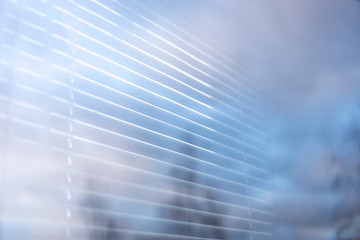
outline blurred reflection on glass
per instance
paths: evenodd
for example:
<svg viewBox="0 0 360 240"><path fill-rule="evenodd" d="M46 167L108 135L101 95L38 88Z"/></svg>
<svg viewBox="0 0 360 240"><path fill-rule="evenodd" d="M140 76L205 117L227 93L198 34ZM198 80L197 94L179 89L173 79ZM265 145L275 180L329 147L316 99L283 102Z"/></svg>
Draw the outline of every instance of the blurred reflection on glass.
<svg viewBox="0 0 360 240"><path fill-rule="evenodd" d="M257 96L246 79L241 78L236 61L216 47L207 43L200 37L184 30L190 25L177 18L162 17L164 6L149 3L145 6L135 1L76 1L72 0L40 1L7 0L2 2L1 74L1 109L2 133L1 166L2 208L1 239L101 239L105 240L124 239L271 239L273 227L269 183L269 163L264 158L264 130Z"/></svg>
<svg viewBox="0 0 360 240"><path fill-rule="evenodd" d="M326 3L318 0L304 2L278 0L230 1L90 0L2 0L0 4L0 44L1 49L0 96L0 240L23 239L87 239L91 240L138 239L215 239L243 240L333 239L360 239L360 196L359 126L360 55L358 23L360 10L358 2L330 0Z"/></svg>

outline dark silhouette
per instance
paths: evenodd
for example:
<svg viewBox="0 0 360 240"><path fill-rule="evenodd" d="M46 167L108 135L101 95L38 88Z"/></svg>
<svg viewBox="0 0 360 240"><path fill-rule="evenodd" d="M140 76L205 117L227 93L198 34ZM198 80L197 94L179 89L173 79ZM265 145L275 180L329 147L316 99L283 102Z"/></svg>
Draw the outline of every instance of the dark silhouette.
<svg viewBox="0 0 360 240"><path fill-rule="evenodd" d="M89 192L84 199L83 206L88 210L85 210L84 218L86 223L90 228L88 231L88 240L120 240L125 239L125 234L121 231L123 224L122 219L114 213L108 208L109 204L105 198L96 193L96 190L99 189L93 180L88 180L88 188Z"/></svg>
<svg viewBox="0 0 360 240"><path fill-rule="evenodd" d="M348 147L349 154L342 158L337 159L337 162L340 167L339 173L334 180L333 185L333 189L339 193L339 196L342 196L341 202L337 206L334 211L334 219L338 224L336 235L336 240L353 240L360 239L360 123L359 125L360 119L358 116L351 125L345 137L344 144L344 148Z"/></svg>
<svg viewBox="0 0 360 240"><path fill-rule="evenodd" d="M200 237L216 239L225 239L225 233L222 228L223 222L222 217L216 214L225 212L211 200L216 201L217 197L215 192L208 188L199 186L200 180L196 172L196 160L192 159L183 159L184 163L184 167L174 167L170 172L172 177L173 177L181 181L174 182L174 196L165 204L172 206L167 208L161 209L161 217L172 220L179 221L168 225L165 230L168 233L183 236ZM189 145L184 145L179 152L191 157L196 157L197 153L195 148ZM193 141L190 135L186 135L184 141L193 145Z"/></svg>

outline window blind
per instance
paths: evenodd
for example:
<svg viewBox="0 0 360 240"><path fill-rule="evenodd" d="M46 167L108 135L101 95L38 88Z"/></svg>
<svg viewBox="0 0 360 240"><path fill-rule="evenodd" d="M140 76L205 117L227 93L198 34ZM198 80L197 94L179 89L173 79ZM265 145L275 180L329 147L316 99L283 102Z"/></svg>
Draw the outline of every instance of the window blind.
<svg viewBox="0 0 360 240"><path fill-rule="evenodd" d="M179 18L173 10L148 2L109 0L104 1L94 0L5 0L1 6L1 76L0 80L1 166L1 239L260 239L272 239L272 218L269 184L269 163L264 157L264 135L259 97L251 84L247 70L231 59L230 54L217 50L216 44L205 42L190 33L191 25Z"/></svg>

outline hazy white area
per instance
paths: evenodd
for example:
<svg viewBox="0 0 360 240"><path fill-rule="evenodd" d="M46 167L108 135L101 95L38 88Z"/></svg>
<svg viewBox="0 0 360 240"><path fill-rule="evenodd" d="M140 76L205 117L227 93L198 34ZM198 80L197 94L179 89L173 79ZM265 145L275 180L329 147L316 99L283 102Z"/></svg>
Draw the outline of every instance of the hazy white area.
<svg viewBox="0 0 360 240"><path fill-rule="evenodd" d="M215 226L228 226L230 239L270 238L272 230L276 240L300 239L313 240L352 239L360 236L359 198L360 180L359 146L360 142L360 2L353 0L307 0L303 1L287 0L196 0L177 1L155 0L138 3L131 1L107 1L103 3L132 20L126 20L93 2L59 1L51 3L66 10L62 11L44 2L30 1L16 8L18 1L4 1L4 30L2 63L6 67L1 80L1 129L1 188L3 221L1 236L5 239L62 239L67 238L104 240L113 238L136 239L151 239L151 237L136 238L137 230L173 234L180 230L171 219L209 221ZM220 224L218 218L202 219L192 213L184 216L175 211L171 212L166 204L176 207L194 209L228 217ZM185 72L206 80L203 84L126 44L122 40L144 49L165 62L186 70ZM50 16L58 21L40 21L25 6L45 12L51 8ZM50 49L31 47L21 34L38 42L48 44ZM47 31L53 35L40 34L30 30L31 21ZM241 105L249 103L258 108L253 118L246 115L245 111L253 112ZM100 14L117 23L129 32L98 18ZM81 34L97 37L111 48L105 47ZM188 66L172 56L169 52L189 62ZM222 233L212 230L205 233L213 237ZM142 63L147 63L167 74L157 72ZM87 25L78 19L85 19L99 28ZM179 40L178 36L192 43L195 48ZM210 70L213 65L227 74ZM83 8L99 11L97 16ZM122 229L116 234L106 228ZM235 99L239 105L225 105ZM170 34L156 24L172 30ZM31 62L24 52L33 54ZM23 67L34 72L30 77ZM245 86L256 89L256 95ZM252 159L247 151L257 154ZM209 98L200 91L209 91ZM172 40L165 41L153 34ZM140 60L135 61L120 52ZM187 54L172 45L185 49ZM190 98L178 93L189 93ZM16 22L17 16L25 21ZM193 200L184 199L183 193ZM264 221L251 221L253 217ZM207 75L198 70L210 71ZM216 76L210 80L204 76ZM260 99L261 108L256 102Z"/></svg>
<svg viewBox="0 0 360 240"><path fill-rule="evenodd" d="M360 2L354 0L338 1L334 0L326 1L317 0L295 1L279 0L273 1L250 1L184 1L180 8L174 10L186 21L191 20L192 33L196 36L196 30L200 29L211 37L207 38L218 42L217 50L232 54L239 64L250 71L248 77L260 91L263 99L269 137L269 150L274 172L274 199L277 204L278 224L275 230L275 239L352 239L360 236L359 222L359 157L360 97L360 32L359 28L360 16Z"/></svg>

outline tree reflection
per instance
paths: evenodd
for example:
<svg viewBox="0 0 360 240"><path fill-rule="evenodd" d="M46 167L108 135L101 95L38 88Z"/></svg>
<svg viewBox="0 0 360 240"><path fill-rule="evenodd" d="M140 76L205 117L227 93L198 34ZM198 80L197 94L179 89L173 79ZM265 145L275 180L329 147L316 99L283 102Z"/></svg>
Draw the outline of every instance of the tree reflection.
<svg viewBox="0 0 360 240"><path fill-rule="evenodd" d="M359 118L357 118L352 123L345 134L344 147L347 154L341 158L338 158L336 162L338 166L339 171L333 182L333 189L341 198L338 204L334 210L333 216L335 221L338 225L336 233L336 239L341 240L357 240L356 236L360 236L360 125L358 124Z"/></svg>

